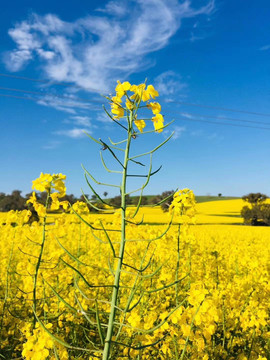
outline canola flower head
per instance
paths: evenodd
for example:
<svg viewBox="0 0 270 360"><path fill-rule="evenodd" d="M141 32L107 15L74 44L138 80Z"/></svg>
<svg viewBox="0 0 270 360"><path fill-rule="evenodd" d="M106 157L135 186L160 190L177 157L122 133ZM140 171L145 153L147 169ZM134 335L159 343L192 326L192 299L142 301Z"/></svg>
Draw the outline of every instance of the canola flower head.
<svg viewBox="0 0 270 360"><path fill-rule="evenodd" d="M89 214L89 209L86 203L82 201L78 201L76 202L72 205L72 209L73 211L74 212L80 215L85 214Z"/></svg>
<svg viewBox="0 0 270 360"><path fill-rule="evenodd" d="M131 85L128 81L121 83L118 79L117 84L115 89L116 95L110 97L111 112L114 119L119 120L130 113L133 118L133 111L137 112L140 107L141 103L146 103L146 107L152 111L153 115L152 120L154 127L155 131L159 133L163 131L164 123L164 119L161 113L161 105L157 102L148 102L152 99L154 99L159 96L158 91L151 85L146 86L146 84L142 83L138 85L134 84ZM133 123L138 130L142 133L144 128L146 127L146 123L143 119L139 120L137 119L137 115L132 119ZM121 104L123 103L123 97L125 97L125 105Z"/></svg>
<svg viewBox="0 0 270 360"><path fill-rule="evenodd" d="M42 192L45 191L48 193L54 190L59 192L59 197L61 197L65 196L66 190L65 184L64 181L66 180L66 176L61 173L57 174L52 174L45 173L45 174L41 172L40 177L34 180L33 179L32 189L37 190Z"/></svg>
<svg viewBox="0 0 270 360"><path fill-rule="evenodd" d="M66 200L61 202L58 200L66 195L66 188L65 184L66 176L61 173L55 174L47 174L41 173L39 178L34 180L32 188L41 192L46 191L49 198L50 198L51 204L50 206L51 210L58 210L62 206L65 210L69 206ZM46 206L39 202L36 195L36 191L33 191L31 197L27 200L26 204L32 204L34 209L38 213L39 217L45 217L47 213Z"/></svg>
<svg viewBox="0 0 270 360"><path fill-rule="evenodd" d="M195 210L196 204L195 196L193 192L193 191L187 188L178 191L174 193L172 202L171 203L169 210L174 212L177 216L182 216L185 221L186 223L188 219L188 218L193 220L194 221L195 221L196 209Z"/></svg>

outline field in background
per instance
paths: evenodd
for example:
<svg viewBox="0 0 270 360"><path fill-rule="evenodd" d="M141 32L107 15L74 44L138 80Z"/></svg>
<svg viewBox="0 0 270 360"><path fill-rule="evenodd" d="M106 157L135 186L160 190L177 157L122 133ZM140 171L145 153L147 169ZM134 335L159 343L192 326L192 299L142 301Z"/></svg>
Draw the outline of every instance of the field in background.
<svg viewBox="0 0 270 360"><path fill-rule="evenodd" d="M197 203L197 226L181 227L179 255L180 263L178 276L181 281L178 287L172 286L166 288L165 284L174 284L176 276L178 227L175 223L164 237L149 244L149 239L157 237L163 233L171 215L162 211L160 207L152 208L148 206L142 208L136 218L137 222L143 219L146 224L141 226L128 224L127 239L144 239L143 242L127 242L125 261L133 266L122 272L121 285L127 288L134 283L134 269L139 268L146 250L148 261L154 253L152 264L138 283L132 304L140 304L124 316L119 312L118 321L124 321L126 325L122 330L119 342L123 344L132 341L130 351L122 346L114 348L112 359L169 360L187 359L192 360L270 360L270 332L269 307L270 287L269 282L270 228L245 226L240 215L241 208L246 204L241 199L220 200ZM99 289L90 287L106 283L110 284L113 280L111 273L116 266L108 242L102 231L95 232L98 238L94 237L92 231L73 214L50 214L44 253L37 289L38 304L37 311L39 318L58 339L79 348L85 348L95 351L101 349L100 336L95 325L96 319L95 309L97 298L101 323L108 323L108 303L111 297L110 288ZM87 352L66 348L52 339L39 325L32 335L31 328L33 323L32 302L33 279L42 235L42 223L25 224L22 213L0 213L0 355L5 359L19 358L27 360L70 359L92 360L101 359L100 354L94 352L95 357L90 356ZM83 214L84 218L96 227L100 227L100 218L109 229L120 229L120 212L108 214ZM123 288L119 308L124 309L130 293ZM110 236L117 252L119 241L118 233L112 232ZM139 345L146 346L150 343L157 344L140 351L135 350ZM181 305L167 320L178 301ZM144 332L156 327L151 336ZM135 207L128 207L127 215L134 211ZM75 273L75 267L79 269L84 278ZM140 336L135 329L142 329ZM89 287L83 279L89 280ZM148 290L154 291L150 297ZM62 296L56 296L55 290Z"/></svg>
<svg viewBox="0 0 270 360"><path fill-rule="evenodd" d="M225 200L223 199L221 200L216 197L215 200L206 202L200 202L196 205L197 213L196 220L196 224L236 224L241 225L243 224L243 220L240 215L241 209L246 203L241 199ZM149 224L165 224L170 220L171 216L169 213L163 212L160 206L154 207L147 206L143 206L140 210L135 219L136 221L140 221L143 218L144 223ZM110 214L102 214L92 213L91 216L93 222L100 218L100 217L106 221L113 221L114 217L113 212ZM129 206L127 211L131 214L135 210L135 206Z"/></svg>

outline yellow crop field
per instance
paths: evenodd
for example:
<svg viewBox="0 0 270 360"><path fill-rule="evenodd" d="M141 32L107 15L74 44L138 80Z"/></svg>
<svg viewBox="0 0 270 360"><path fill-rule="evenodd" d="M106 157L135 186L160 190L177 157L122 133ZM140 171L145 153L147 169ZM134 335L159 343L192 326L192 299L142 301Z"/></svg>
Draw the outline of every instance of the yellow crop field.
<svg viewBox="0 0 270 360"><path fill-rule="evenodd" d="M269 273L270 255L269 228L226 224L243 222L238 213L243 205L242 199L201 203L197 205L197 225L181 225L178 233L177 219L165 235L160 237L166 230L170 215L164 214L160 208L143 207L135 219L140 220L143 214L145 224L140 226L129 222L127 228L126 252L124 258L124 266L121 275L121 292L117 308L116 327L113 335L111 359L212 359L267 360L270 355L270 305L269 301L270 293ZM47 215L46 238L36 286L35 325L33 329L33 285L42 242L43 230L42 222L27 223L27 211L0 214L0 297L1 355L2 359L101 359L105 331L109 313L113 279L117 264L112 252L118 253L120 218L120 214L98 214L80 213L85 223L73 214ZM111 245L101 226L100 219L110 235ZM145 268L144 274L135 269ZM97 231L88 226L86 222L92 225ZM135 208L128 208L129 213Z"/></svg>

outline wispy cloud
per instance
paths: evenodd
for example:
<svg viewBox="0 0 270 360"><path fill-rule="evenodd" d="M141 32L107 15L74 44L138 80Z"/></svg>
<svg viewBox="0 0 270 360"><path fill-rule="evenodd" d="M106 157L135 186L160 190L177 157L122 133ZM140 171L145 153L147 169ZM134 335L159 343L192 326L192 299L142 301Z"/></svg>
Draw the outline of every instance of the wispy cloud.
<svg viewBox="0 0 270 360"><path fill-rule="evenodd" d="M182 114L180 115L186 118L191 119L194 117L192 114L191 114L184 112L179 113Z"/></svg>
<svg viewBox="0 0 270 360"><path fill-rule="evenodd" d="M76 125L81 126L87 127L91 127L91 118L87 116L73 116L72 118Z"/></svg>
<svg viewBox="0 0 270 360"><path fill-rule="evenodd" d="M94 107L91 103L90 103L78 100L73 95L69 95L69 97L64 97L62 98L56 97L52 95L45 95L41 98L36 100L39 105L41 105L51 107L55 108L55 109L63 111L67 113L76 115L78 110L88 110Z"/></svg>
<svg viewBox="0 0 270 360"><path fill-rule="evenodd" d="M110 1L102 8L97 9L96 13L70 22L63 21L57 15L49 14L42 16L33 13L28 19L18 23L8 32L17 46L5 54L4 60L8 69L12 71L19 71L32 61L38 61L47 78L54 81L66 81L71 82L90 91L108 91L113 83L117 78L121 79L134 72L139 72L143 63L146 68L154 62L149 59L149 54L165 47L171 38L181 26L181 21L185 18L191 18L203 15L210 15L214 9L214 0L210 0L206 5L199 8L193 8L191 0L178 1L174 0L136 0L128 3L123 0Z"/></svg>
<svg viewBox="0 0 270 360"><path fill-rule="evenodd" d="M54 132L53 134L58 135L64 136L76 139L77 138L85 137L86 136L85 132L90 133L92 132L88 130L90 129L82 128L72 128L74 129L59 130Z"/></svg>
<svg viewBox="0 0 270 360"><path fill-rule="evenodd" d="M174 131L174 136L173 134L172 140L175 140L182 136L183 132L187 131L186 130L186 128L181 126L175 126L171 129ZM166 129L165 131L164 129L163 135L166 137L170 135L171 131Z"/></svg>
<svg viewBox="0 0 270 360"><path fill-rule="evenodd" d="M169 96L173 95L179 92L187 87L187 84L183 82L181 76L173 71L168 71L164 72L157 76L154 80L155 87L158 89L160 95L164 95Z"/></svg>
<svg viewBox="0 0 270 360"><path fill-rule="evenodd" d="M173 130L174 130L174 134L172 138L174 140L178 139L183 133L184 131L185 133L186 129L185 127L175 126Z"/></svg>
<svg viewBox="0 0 270 360"><path fill-rule="evenodd" d="M263 51L270 50L270 44L268 45L262 46L259 50Z"/></svg>
<svg viewBox="0 0 270 360"><path fill-rule="evenodd" d="M48 150L52 150L58 147L61 143L61 142L56 140L52 140L50 141L45 145L42 146L43 149Z"/></svg>

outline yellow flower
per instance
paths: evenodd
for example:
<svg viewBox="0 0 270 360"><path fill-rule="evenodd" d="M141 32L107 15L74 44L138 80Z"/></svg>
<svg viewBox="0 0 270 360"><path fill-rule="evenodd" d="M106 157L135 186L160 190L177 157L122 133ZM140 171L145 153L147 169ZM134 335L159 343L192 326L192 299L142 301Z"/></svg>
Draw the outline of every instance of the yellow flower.
<svg viewBox="0 0 270 360"><path fill-rule="evenodd" d="M48 174L43 174L41 171L40 177L33 181L32 189L35 189L42 192L45 191L49 192L51 185L51 183L53 179L52 175Z"/></svg>
<svg viewBox="0 0 270 360"><path fill-rule="evenodd" d="M135 107L133 102L128 99L126 101L126 106L129 110L133 110L134 108Z"/></svg>
<svg viewBox="0 0 270 360"><path fill-rule="evenodd" d="M35 179L33 182L32 188L37 190L43 192L43 191L50 192L52 188L59 192L59 197L63 197L65 194L66 190L65 186L64 181L66 178L66 176L60 173L51 175L52 174L45 174L41 173L39 178Z"/></svg>
<svg viewBox="0 0 270 360"><path fill-rule="evenodd" d="M61 201L60 203L60 207L61 205L65 211L66 210L69 208L69 202L67 201Z"/></svg>
<svg viewBox="0 0 270 360"><path fill-rule="evenodd" d="M147 104L147 107L151 109L154 115L155 114L159 114L161 111L161 107L159 103L157 102L149 102L151 103Z"/></svg>
<svg viewBox="0 0 270 360"><path fill-rule="evenodd" d="M146 125L144 120L135 120L134 122L139 131L142 133L144 128L145 128Z"/></svg>
<svg viewBox="0 0 270 360"><path fill-rule="evenodd" d="M35 211L38 213L39 217L45 217L46 215L46 210L45 206L37 202L33 204Z"/></svg>
<svg viewBox="0 0 270 360"><path fill-rule="evenodd" d="M58 197L59 197L59 194L56 192L55 192L51 194L52 203L51 206L51 210L58 210L60 205Z"/></svg>
<svg viewBox="0 0 270 360"><path fill-rule="evenodd" d="M155 98L155 97L159 96L159 94L157 90L156 91L153 85L148 85L147 90L146 89L147 94L153 98L154 100Z"/></svg>
<svg viewBox="0 0 270 360"><path fill-rule="evenodd" d="M78 201L72 205L72 209L75 210L73 211L79 214L88 214L89 212L89 211L88 207L86 203L81 201Z"/></svg>
<svg viewBox="0 0 270 360"><path fill-rule="evenodd" d="M117 102L114 102L114 99L113 102L111 104L111 111L114 115L115 116L113 117L118 119L124 116L124 109L120 104L121 100L120 103L118 100L120 99L117 97L113 97L112 99L118 98Z"/></svg>
<svg viewBox="0 0 270 360"><path fill-rule="evenodd" d="M155 130L160 133L161 132L163 131L164 123L163 125L164 121L163 116L161 114L157 114L153 117L152 118L152 122L153 120Z"/></svg>
<svg viewBox="0 0 270 360"><path fill-rule="evenodd" d="M116 92L119 97L122 97L129 89L130 91L131 85L130 83L126 81L127 82L122 83L118 80L117 82L118 84L115 89Z"/></svg>
<svg viewBox="0 0 270 360"><path fill-rule="evenodd" d="M26 201L26 204L32 203L33 205L36 201L37 203L36 193L34 192L32 192L32 194L30 198Z"/></svg>
<svg viewBox="0 0 270 360"><path fill-rule="evenodd" d="M136 85L132 85L130 89L130 91L134 92L134 96L133 94L130 98L136 102L138 103L139 102L142 100L142 101L146 101L148 100L148 96L145 91L145 85L143 82L142 84Z"/></svg>

